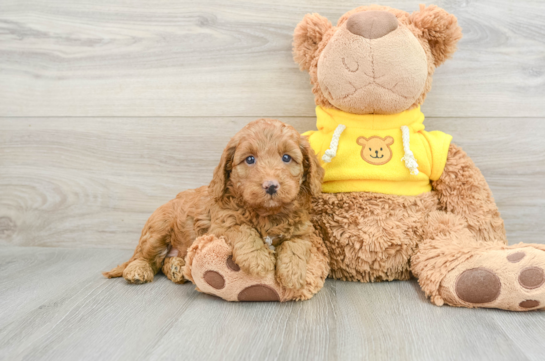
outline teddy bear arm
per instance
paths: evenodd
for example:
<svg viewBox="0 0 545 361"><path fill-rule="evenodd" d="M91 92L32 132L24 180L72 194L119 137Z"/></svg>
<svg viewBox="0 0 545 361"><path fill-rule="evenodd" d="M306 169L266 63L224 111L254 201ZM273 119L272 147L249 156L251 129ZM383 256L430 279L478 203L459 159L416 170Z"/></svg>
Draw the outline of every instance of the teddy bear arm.
<svg viewBox="0 0 545 361"><path fill-rule="evenodd" d="M437 193L441 210L461 216L468 223L468 228L474 235L478 241L499 241L507 243L504 224L490 189L483 175L468 155L458 146L451 144L449 149L445 168L440 178L432 183L432 187Z"/></svg>

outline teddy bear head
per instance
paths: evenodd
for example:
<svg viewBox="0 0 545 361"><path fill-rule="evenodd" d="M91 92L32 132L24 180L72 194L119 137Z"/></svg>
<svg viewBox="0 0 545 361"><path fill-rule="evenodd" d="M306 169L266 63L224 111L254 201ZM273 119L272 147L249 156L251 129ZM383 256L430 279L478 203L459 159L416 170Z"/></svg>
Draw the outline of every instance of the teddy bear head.
<svg viewBox="0 0 545 361"><path fill-rule="evenodd" d="M440 65L455 52L457 43L462 36L456 17L434 5L427 7L420 5L420 9L412 14L388 7L373 5L359 7L343 15L335 26L318 14L307 14L295 29L293 45L294 57L301 69L309 72L316 104L324 107L335 108L354 114L393 114L414 108L420 105L431 88L432 76L436 67Z"/></svg>
<svg viewBox="0 0 545 361"><path fill-rule="evenodd" d="M375 136L368 138L361 136L357 140L358 145L362 146L361 153L362 159L368 163L375 165L382 165L388 163L392 157L392 152L390 146L394 143L394 139L388 135L386 138Z"/></svg>

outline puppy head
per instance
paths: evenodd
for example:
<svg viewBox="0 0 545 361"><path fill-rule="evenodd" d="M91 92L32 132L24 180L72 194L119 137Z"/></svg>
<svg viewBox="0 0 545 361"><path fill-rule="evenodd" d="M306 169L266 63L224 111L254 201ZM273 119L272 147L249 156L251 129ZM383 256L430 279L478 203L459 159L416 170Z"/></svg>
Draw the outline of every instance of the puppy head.
<svg viewBox="0 0 545 361"><path fill-rule="evenodd" d="M233 198L241 199L245 206L251 208L260 214L265 215L276 214L290 206L300 197L305 203L313 196L318 195L321 191L323 172L315 155L306 138L301 136L294 128L277 120L267 119L261 119L250 123L246 126L230 140L222 155L221 160L215 171L213 179L210 185L210 192L216 202L224 203Z"/></svg>

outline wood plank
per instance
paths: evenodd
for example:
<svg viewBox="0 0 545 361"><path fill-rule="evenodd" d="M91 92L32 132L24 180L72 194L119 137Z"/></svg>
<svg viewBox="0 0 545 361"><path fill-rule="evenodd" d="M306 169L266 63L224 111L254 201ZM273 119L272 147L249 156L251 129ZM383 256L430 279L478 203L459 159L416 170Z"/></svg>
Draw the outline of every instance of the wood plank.
<svg viewBox="0 0 545 361"><path fill-rule="evenodd" d="M0 359L81 360L114 359L149 360L179 359L198 360L262 360L454 360L541 360L545 346L539 337L543 335L544 312L515 313L495 310L436 307L427 301L415 281L366 284L327 280L324 288L310 301L281 304L273 303L229 303L195 291L191 284L175 285L159 274L153 283L135 286L127 284L123 279L106 280L99 273L131 255L128 251L113 250L22 247L0 247L0 263L4 275L0 297Z"/></svg>
<svg viewBox="0 0 545 361"><path fill-rule="evenodd" d="M46 313L48 317L54 315L60 308L85 299L88 293L93 291L97 287L91 283L101 279L100 270L106 270L112 265L130 256L132 252L125 250L103 250L81 249L68 250L59 248L5 247L0 247L0 267L3 277L0 282L0 338L2 347L8 346L13 342L19 342L28 335L7 331L5 327L30 314L34 313L36 317L30 317L23 323L16 325L20 328L28 327L37 330L50 320L45 320L38 315ZM50 297L56 297L55 302L50 302Z"/></svg>
<svg viewBox="0 0 545 361"><path fill-rule="evenodd" d="M506 331L505 327L510 323L509 319L524 320L528 317L533 317L533 322L542 322L545 318L542 312L525 315L490 309L474 309L456 308L447 306L439 307L433 305L426 300L416 281L385 282L370 284L361 284L349 282L336 282L339 315L337 323L338 339L343 340L337 359L410 360L538 360L542 344L533 348L525 348L519 347L528 333L541 333L541 327L536 324L526 329Z"/></svg>
<svg viewBox="0 0 545 361"><path fill-rule="evenodd" d="M207 184L229 138L253 118L79 118L9 118L0 120L0 244L44 246L134 248L146 220L153 211L181 191ZM543 243L545 230L545 185L542 180L545 175L545 119L516 118L474 119L431 118L426 121L429 129L440 129L454 136L454 142L462 146L474 160L488 180L505 221L511 243L526 242ZM314 118L282 118L300 131L314 129Z"/></svg>
<svg viewBox="0 0 545 361"><path fill-rule="evenodd" d="M158 341L176 313L183 313L198 294L190 284L186 287L177 287L163 276L148 287L132 287L123 280L106 280L100 273L130 256L130 251L108 250L70 250L55 248L4 248L0 254L1 261L11 260L10 267L23 268L16 275L5 279L0 297L4 314L9 315L9 319L0 321L0 359L12 360L29 359L56 360L81 359L121 359L125 354L133 352L138 357L139 346L148 346ZM30 260L35 267L26 267ZM152 329L153 333L146 333L144 329Z"/></svg>
<svg viewBox="0 0 545 361"><path fill-rule="evenodd" d="M56 0L45 2L33 0L3 0L0 4L0 116L268 116L312 116L314 105L307 74L299 71L291 56L292 30L306 13L318 12L335 22L345 12L363 3L356 0L339 2L278 0L273 3L265 0L205 0L196 2L188 0L124 1L86 0L71 2ZM544 95L545 63L545 24L542 20L545 2L534 0L516 1L502 0L463 1L441 0L434 3L457 15L465 35L454 58L437 71L434 86L423 108L428 116L488 117L519 116L543 116L545 109ZM382 0L382 4L413 12L418 9L418 1Z"/></svg>

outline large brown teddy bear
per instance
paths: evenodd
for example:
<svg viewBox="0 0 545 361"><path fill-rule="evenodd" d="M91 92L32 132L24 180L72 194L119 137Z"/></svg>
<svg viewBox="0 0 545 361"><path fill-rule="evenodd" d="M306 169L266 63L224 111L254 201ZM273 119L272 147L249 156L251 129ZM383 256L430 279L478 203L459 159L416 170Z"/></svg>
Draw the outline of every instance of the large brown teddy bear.
<svg viewBox="0 0 545 361"><path fill-rule="evenodd" d="M416 276L423 290L435 305L449 304L454 306L499 308L520 311L538 309L545 306L545 246L536 244L507 245L504 225L486 180L466 153L451 142L451 137L441 132L425 132L420 107L430 89L434 70L454 53L462 34L455 17L437 6L421 7L413 14L383 6L358 7L342 16L335 27L325 18L317 14L307 15L294 31L294 58L301 68L309 72L317 107L317 131L308 133L311 145L321 159L325 172L322 196L314 199L315 227L321 231L330 256L330 277L350 281L369 282L403 280Z"/></svg>
<svg viewBox="0 0 545 361"><path fill-rule="evenodd" d="M314 224L326 244L330 259L330 277L347 281L369 282L403 280L416 276L424 292L435 305L449 304L454 306L499 308L520 311L539 309L545 306L545 246L536 244L507 245L503 222L486 181L467 154L451 142L451 136L437 131L425 132L420 107L430 89L435 68L452 56L462 35L455 17L435 6L423 7L411 14L384 6L358 7L343 15L336 26L318 14L307 15L297 27L294 36L294 58L301 68L309 72L317 107L317 130L307 133L312 147L321 159L325 172L322 195L314 198ZM185 272L201 289L207 286L195 276L208 268L218 247L211 243L208 249L201 252L197 241L189 255ZM240 275L231 284L238 289L253 284L267 283L284 295L281 300L294 299L291 293L276 286L272 275L266 281ZM216 262L221 267L231 251L226 246ZM223 296L209 287L205 292ZM195 261L201 271L192 272Z"/></svg>

